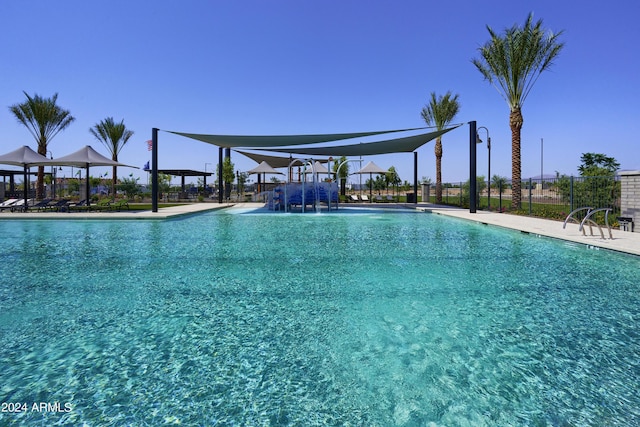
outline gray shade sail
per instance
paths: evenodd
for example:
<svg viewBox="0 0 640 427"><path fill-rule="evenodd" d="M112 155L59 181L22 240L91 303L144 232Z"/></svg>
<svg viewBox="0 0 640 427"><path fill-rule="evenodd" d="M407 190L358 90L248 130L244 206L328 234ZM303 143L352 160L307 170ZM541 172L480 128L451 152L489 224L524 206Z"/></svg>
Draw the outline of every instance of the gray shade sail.
<svg viewBox="0 0 640 427"><path fill-rule="evenodd" d="M130 167L138 169L137 167L120 163L106 157L94 150L91 146L87 145L79 150L70 154L54 159L51 164L62 166L74 166L87 168L91 166L121 166Z"/></svg>
<svg viewBox="0 0 640 427"><path fill-rule="evenodd" d="M248 171L249 174L263 173L278 174L283 174L283 173L276 170L272 167L266 162L262 161L258 166Z"/></svg>
<svg viewBox="0 0 640 427"><path fill-rule="evenodd" d="M371 136L389 133L410 131L424 129L424 128L417 128L350 133L321 134L299 135L279 135L263 136L221 135L199 134L170 131L167 132L212 144L217 146L226 148L241 147L252 148L273 147L310 144Z"/></svg>
<svg viewBox="0 0 640 427"><path fill-rule="evenodd" d="M51 160L33 150L28 146L25 145L15 150L0 156L0 164L4 164L24 167L25 166L45 165L52 164Z"/></svg>
<svg viewBox="0 0 640 427"><path fill-rule="evenodd" d="M376 164L372 161L369 161L365 166L355 173L356 174L386 174L387 171L383 169Z"/></svg>
<svg viewBox="0 0 640 427"><path fill-rule="evenodd" d="M233 150L253 160L258 163L265 161L270 165L275 168L283 168L288 167L290 163L293 159L291 157L287 157L267 155L262 154L243 151Z"/></svg>
<svg viewBox="0 0 640 427"><path fill-rule="evenodd" d="M460 125L451 128L407 137L386 140L374 142L324 147L293 147L262 149L266 151L292 153L316 156L355 156L374 155L405 152L412 152L426 143L460 126Z"/></svg>

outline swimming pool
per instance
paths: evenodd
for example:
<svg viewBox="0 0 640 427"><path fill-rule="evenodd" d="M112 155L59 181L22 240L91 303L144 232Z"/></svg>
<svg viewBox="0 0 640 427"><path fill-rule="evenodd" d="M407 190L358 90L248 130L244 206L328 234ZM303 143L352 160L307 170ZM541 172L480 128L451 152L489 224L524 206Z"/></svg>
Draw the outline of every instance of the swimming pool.
<svg viewBox="0 0 640 427"><path fill-rule="evenodd" d="M244 211L225 210L169 221L0 221L2 244L0 263L0 399L3 404L0 424L61 425L288 425L413 426L428 425L639 425L640 401L637 391L640 378L640 258L423 213L254 214Z"/></svg>

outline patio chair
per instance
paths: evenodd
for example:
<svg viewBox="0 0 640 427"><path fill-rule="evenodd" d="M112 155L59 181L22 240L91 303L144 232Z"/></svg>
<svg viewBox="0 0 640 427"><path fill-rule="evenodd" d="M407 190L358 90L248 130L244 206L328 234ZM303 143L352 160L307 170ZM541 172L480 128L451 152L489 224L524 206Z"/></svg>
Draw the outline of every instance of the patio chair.
<svg viewBox="0 0 640 427"><path fill-rule="evenodd" d="M45 210L50 210L59 212L61 211L65 211L67 210L70 203L71 202L67 199L62 199L52 203L51 203L47 206Z"/></svg>
<svg viewBox="0 0 640 427"><path fill-rule="evenodd" d="M353 194L351 195L350 196L350 201L353 202L358 202L359 200L358 195Z"/></svg>
<svg viewBox="0 0 640 427"><path fill-rule="evenodd" d="M361 196L361 200L364 202L369 202L370 200L368 196L364 194L362 195Z"/></svg>
<svg viewBox="0 0 640 427"><path fill-rule="evenodd" d="M84 211L88 210L91 206L88 206L86 198L75 203L69 203L67 206L67 210L70 212L75 210L76 211Z"/></svg>
<svg viewBox="0 0 640 427"><path fill-rule="evenodd" d="M11 211L12 212L23 210L25 204L25 200L23 199L18 199L17 201L8 207ZM33 199L28 199L27 202L28 205L33 203Z"/></svg>
<svg viewBox="0 0 640 427"><path fill-rule="evenodd" d="M36 210L39 212L42 210L46 210L47 206L48 207L52 200L52 199L47 198L49 199L44 199L40 201L28 206L25 210L25 211Z"/></svg>
<svg viewBox="0 0 640 427"><path fill-rule="evenodd" d="M0 212L4 211L6 209L11 209L11 205L12 206L19 200L14 198L15 199L8 199L1 203L0 204Z"/></svg>

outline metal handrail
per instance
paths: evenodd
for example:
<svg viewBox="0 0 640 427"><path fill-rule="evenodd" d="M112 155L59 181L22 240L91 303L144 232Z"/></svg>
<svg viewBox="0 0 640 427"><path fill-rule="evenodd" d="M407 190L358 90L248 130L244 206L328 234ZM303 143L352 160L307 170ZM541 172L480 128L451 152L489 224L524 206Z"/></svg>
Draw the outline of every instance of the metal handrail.
<svg viewBox="0 0 640 427"><path fill-rule="evenodd" d="M575 223L579 224L582 223L575 218L573 218L573 215L578 212L583 210L587 210L587 216L586 214L587 217L593 208L594 207L583 207L575 209L569 213L565 220L563 224L563 229L565 229L566 225L569 220L573 220ZM580 230L582 231L585 236L587 235L581 225L579 229ZM593 233L591 229L591 233L593 236Z"/></svg>
<svg viewBox="0 0 640 427"><path fill-rule="evenodd" d="M600 209L590 210L580 224L579 230L582 230L584 235L584 224L588 222L591 228L591 223L597 226L600 232L602 239L606 239L603 232L601 226L594 221L590 219L594 214L600 211L605 211L605 224L608 230L610 240L613 239L612 233L608 221L608 214L613 210L610 208L598 208ZM591 236L594 233L591 231Z"/></svg>

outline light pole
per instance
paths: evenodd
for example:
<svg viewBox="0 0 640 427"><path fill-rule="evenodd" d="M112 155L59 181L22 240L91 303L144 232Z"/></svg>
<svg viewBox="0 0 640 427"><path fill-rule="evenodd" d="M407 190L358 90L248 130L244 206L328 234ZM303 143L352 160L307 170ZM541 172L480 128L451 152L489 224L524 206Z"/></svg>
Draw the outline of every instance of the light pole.
<svg viewBox="0 0 640 427"><path fill-rule="evenodd" d="M541 186L541 192L543 188L543 138L541 138L541 152L540 156L541 156L540 162L541 166L540 182Z"/></svg>
<svg viewBox="0 0 640 427"><path fill-rule="evenodd" d="M490 173L491 167L491 139L489 135L489 131L487 127L482 126L477 128L477 130L483 129L486 131L487 135L488 162L488 175L487 179L488 183L487 195L488 207L489 212L490 210L490 195L491 177ZM478 141L482 142L480 138L478 137Z"/></svg>
<svg viewBox="0 0 640 427"><path fill-rule="evenodd" d="M54 200L56 197L55 178L55 172L56 168L52 164L51 169L51 174L52 188L51 195ZM53 156L51 151L47 151L47 154L49 154L51 160L53 160Z"/></svg>

